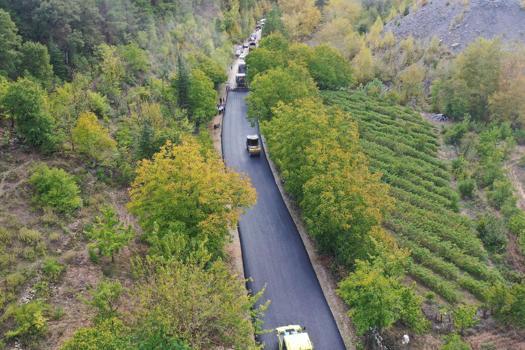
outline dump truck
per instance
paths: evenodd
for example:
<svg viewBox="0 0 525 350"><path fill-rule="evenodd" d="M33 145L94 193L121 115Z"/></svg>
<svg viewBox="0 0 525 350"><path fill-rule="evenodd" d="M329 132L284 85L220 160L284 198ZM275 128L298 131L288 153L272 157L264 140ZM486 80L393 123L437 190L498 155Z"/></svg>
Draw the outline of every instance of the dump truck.
<svg viewBox="0 0 525 350"><path fill-rule="evenodd" d="M279 350L312 350L314 349L313 345L305 328L299 325L289 325L276 328L277 338L278 338Z"/></svg>
<svg viewBox="0 0 525 350"><path fill-rule="evenodd" d="M259 142L259 136L257 135L249 135L247 136L246 145L246 149L250 157L255 156L260 156L262 148Z"/></svg>
<svg viewBox="0 0 525 350"><path fill-rule="evenodd" d="M236 79L236 87L239 88L245 88L247 87L246 80L246 74L244 73L237 73L236 76L235 81Z"/></svg>

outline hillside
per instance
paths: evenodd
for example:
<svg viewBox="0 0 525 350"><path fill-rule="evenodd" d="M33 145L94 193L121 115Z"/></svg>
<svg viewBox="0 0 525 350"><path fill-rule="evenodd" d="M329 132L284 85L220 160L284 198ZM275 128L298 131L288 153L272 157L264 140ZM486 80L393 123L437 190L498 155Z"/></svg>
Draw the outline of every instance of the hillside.
<svg viewBox="0 0 525 350"><path fill-rule="evenodd" d="M411 35L416 39L429 40L435 36L442 41L444 45L454 51L461 51L470 43L479 37L491 38L500 37L509 45L515 42L525 43L525 10L521 8L518 0L474 0L466 1L432 0L414 10L410 8L409 14L405 16L401 15L385 25L385 31L391 31L398 37L406 38Z"/></svg>

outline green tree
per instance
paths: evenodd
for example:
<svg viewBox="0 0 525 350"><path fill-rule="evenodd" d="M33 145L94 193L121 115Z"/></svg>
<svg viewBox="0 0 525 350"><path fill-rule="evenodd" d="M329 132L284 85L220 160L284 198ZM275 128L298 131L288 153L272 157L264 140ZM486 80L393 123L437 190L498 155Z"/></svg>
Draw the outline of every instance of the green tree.
<svg viewBox="0 0 525 350"><path fill-rule="evenodd" d="M222 256L222 249L229 236L228 228L235 227L238 219L243 210L255 202L255 193L248 180L225 168L222 162L213 151L199 144L194 138L184 137L180 145L175 146L169 142L150 160L141 161L137 170L137 176L130 191L131 199L129 208L138 218L149 242L153 242L157 239L166 240L174 237L204 244L208 252L215 256Z"/></svg>
<svg viewBox="0 0 525 350"><path fill-rule="evenodd" d="M119 299L123 293L124 289L119 281L101 281L94 290L91 291L91 298L87 303L98 311L95 319L97 323L114 318L118 316L118 303Z"/></svg>
<svg viewBox="0 0 525 350"><path fill-rule="evenodd" d="M465 330L472 327L476 325L480 321L476 317L477 307L473 305L460 305L454 309L453 316L453 320L455 329L463 335Z"/></svg>
<svg viewBox="0 0 525 350"><path fill-rule="evenodd" d="M517 283L510 285L499 283L492 286L488 292L488 305L495 317L506 324L515 325L521 327L525 327L525 283Z"/></svg>
<svg viewBox="0 0 525 350"><path fill-rule="evenodd" d="M376 328L380 331L388 328L401 318L402 312L407 312L407 310L412 310L418 314L420 320L425 319L421 316L420 305L421 302L416 296L406 297L407 293L413 293L402 286L400 282L396 277L390 276L385 274L381 267L362 261L358 261L356 265L355 271L342 281L339 285L338 293L342 298L350 307L349 315L352 319L358 334L364 334L372 328ZM403 305L407 301L410 305Z"/></svg>
<svg viewBox="0 0 525 350"><path fill-rule="evenodd" d="M12 321L12 328L5 333L5 337L8 339L16 338L21 339L24 343L28 343L32 340L45 334L47 327L47 319L46 314L49 309L49 306L41 301L37 300L28 303L19 305L13 304L7 308L4 314L0 317L0 321Z"/></svg>
<svg viewBox="0 0 525 350"><path fill-rule="evenodd" d="M224 67L216 61L207 56L201 54L196 56L197 63L195 68L205 73L208 78L213 82L215 90L219 87L219 85L227 81L227 76Z"/></svg>
<svg viewBox="0 0 525 350"><path fill-rule="evenodd" d="M56 168L50 168L45 165L41 165L36 167L31 176L29 182L33 188L34 192L34 200L37 205L44 207L48 207L60 213L70 213L77 209L82 205L82 201L80 197L80 191L73 176L72 176L62 169Z"/></svg>
<svg viewBox="0 0 525 350"><path fill-rule="evenodd" d="M181 53L177 57L177 66L176 77L173 81L177 96L177 103L180 108L184 109L188 109L190 105L189 97L190 81L190 73L188 69L187 64Z"/></svg>
<svg viewBox="0 0 525 350"><path fill-rule="evenodd" d="M49 113L46 106L46 95L43 89L36 83L28 79L23 78L9 85L1 103L5 112L12 119L15 124L18 135L28 144L41 150L46 151L54 150L58 138L56 134L55 124L55 120Z"/></svg>
<svg viewBox="0 0 525 350"><path fill-rule="evenodd" d="M267 13L266 18L266 22L262 32L263 37L266 37L271 34L277 32L285 34L286 32L283 22L281 18L282 14L278 6L274 5L271 10Z"/></svg>
<svg viewBox="0 0 525 350"><path fill-rule="evenodd" d="M191 120L195 122L198 127L200 124L207 123L217 113L216 109L217 93L214 89L213 83L211 79L207 77L205 73L197 69L191 70L191 77L188 94L189 109Z"/></svg>
<svg viewBox="0 0 525 350"><path fill-rule="evenodd" d="M28 74L37 79L46 87L50 85L53 74L53 68L50 62L50 58L47 47L39 43L28 41L20 47L20 63L18 69L21 74L24 75Z"/></svg>
<svg viewBox="0 0 525 350"><path fill-rule="evenodd" d="M118 53L125 67L125 79L128 84L136 84L145 80L145 76L151 69L151 63L147 52L139 47L135 42L126 45L122 45L118 47Z"/></svg>
<svg viewBox="0 0 525 350"><path fill-rule="evenodd" d="M169 334L185 341L195 350L212 348L218 346L235 349L257 349L253 336L255 331L250 318L246 315L252 315L256 321L264 308L254 306L260 295L248 296L243 286L229 270L225 263L218 260L205 269L199 264L182 264L178 262L173 262L167 266L153 271L149 267L144 270L142 279L131 293L131 298L138 307L129 314L136 323L136 328L150 334L162 333Z"/></svg>
<svg viewBox="0 0 525 350"><path fill-rule="evenodd" d="M108 132L100 123L95 115L89 111L81 114L77 121L75 128L72 131L72 139L78 152L97 162L107 165L111 164L114 155L116 151L116 142L111 137Z"/></svg>
<svg viewBox="0 0 525 350"><path fill-rule="evenodd" d="M471 348L468 344L464 342L458 334L451 334L445 338L445 345L440 349L443 350L471 350Z"/></svg>
<svg viewBox="0 0 525 350"><path fill-rule="evenodd" d="M22 39L18 36L18 30L15 24L11 19L10 14L3 9L0 9L0 76L13 76L16 70L16 66L19 53L18 50Z"/></svg>
<svg viewBox="0 0 525 350"><path fill-rule="evenodd" d="M315 83L305 68L292 64L286 68L279 67L269 70L264 73L257 76L253 81L251 85L251 92L247 99L249 117L253 120L269 120L272 116L272 110L279 102L288 103L292 102L297 99L318 97L318 91Z"/></svg>
<svg viewBox="0 0 525 350"><path fill-rule="evenodd" d="M134 232L130 226L124 226L120 221L114 209L110 207L106 207L102 209L102 215L96 217L95 222L86 230L86 234L92 242L88 246L89 249L92 256L96 253L100 256L110 256L113 263L114 261L114 255L127 245L134 236Z"/></svg>
<svg viewBox="0 0 525 350"><path fill-rule="evenodd" d="M308 69L320 89L327 89L334 90L348 87L352 82L352 74L350 65L346 60L337 50L326 45L322 45L314 47L313 54L308 61Z"/></svg>

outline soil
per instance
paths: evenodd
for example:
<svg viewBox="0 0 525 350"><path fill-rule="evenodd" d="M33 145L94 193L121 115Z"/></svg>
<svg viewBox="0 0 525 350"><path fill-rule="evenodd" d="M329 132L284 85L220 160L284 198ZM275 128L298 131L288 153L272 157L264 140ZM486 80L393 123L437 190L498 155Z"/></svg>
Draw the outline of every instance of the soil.
<svg viewBox="0 0 525 350"><path fill-rule="evenodd" d="M441 40L443 44L455 53L459 52L478 37L493 38L500 37L506 45L511 46L516 43L525 43L525 11L520 5L520 0L430 0L416 9L411 8L409 14L405 16L400 15L385 26L385 31L391 31L397 36L404 38L410 35L417 39L428 41L434 36Z"/></svg>

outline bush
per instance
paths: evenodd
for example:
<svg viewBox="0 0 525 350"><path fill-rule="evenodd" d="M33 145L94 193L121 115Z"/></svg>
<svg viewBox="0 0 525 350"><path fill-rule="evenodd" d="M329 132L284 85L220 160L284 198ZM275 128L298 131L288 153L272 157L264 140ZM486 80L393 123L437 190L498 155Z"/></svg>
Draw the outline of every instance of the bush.
<svg viewBox="0 0 525 350"><path fill-rule="evenodd" d="M502 220L492 215L487 215L478 220L477 227L478 232L480 237L484 244L487 249L493 252L500 253L504 251L506 247L508 239L507 239L505 226Z"/></svg>
<svg viewBox="0 0 525 350"><path fill-rule="evenodd" d="M470 178L466 178L468 179L460 180L458 183L458 189L460 193L462 198L472 198L473 192L475 188L475 181Z"/></svg>
<svg viewBox="0 0 525 350"><path fill-rule="evenodd" d="M47 279L53 282L57 281L65 270L65 266L57 261L56 259L52 258L47 258L44 262L42 268L42 270Z"/></svg>
<svg viewBox="0 0 525 350"><path fill-rule="evenodd" d="M33 198L35 203L43 207L48 207L60 213L70 213L82 206L82 201L80 197L80 191L72 175L61 169L55 168L50 168L45 165L39 165L34 171L29 181L32 186L35 193Z"/></svg>
<svg viewBox="0 0 525 350"><path fill-rule="evenodd" d="M500 209L506 201L513 198L513 190L511 185L508 180L504 179L505 180L496 180L493 184L492 189L487 193L487 197L492 206L493 206L497 209Z"/></svg>
<svg viewBox="0 0 525 350"><path fill-rule="evenodd" d="M47 319L45 315L48 310L48 305L40 301L33 301L22 305L10 305L1 319L3 321L12 320L13 324L13 328L5 333L6 339L18 338L23 341L27 341L43 335L46 331L47 323Z"/></svg>
<svg viewBox="0 0 525 350"><path fill-rule="evenodd" d="M471 347L465 342L464 342L458 334L454 334L447 336L445 339L445 345L440 349L443 350L471 350Z"/></svg>
<svg viewBox="0 0 525 350"><path fill-rule="evenodd" d="M24 227L19 230L19 240L24 243L30 245L34 246L38 244L38 243L42 241L42 235L39 231L30 229Z"/></svg>
<svg viewBox="0 0 525 350"><path fill-rule="evenodd" d="M507 225L510 231L514 234L518 236L523 233L525 232L525 216L522 212L512 215L509 220Z"/></svg>

